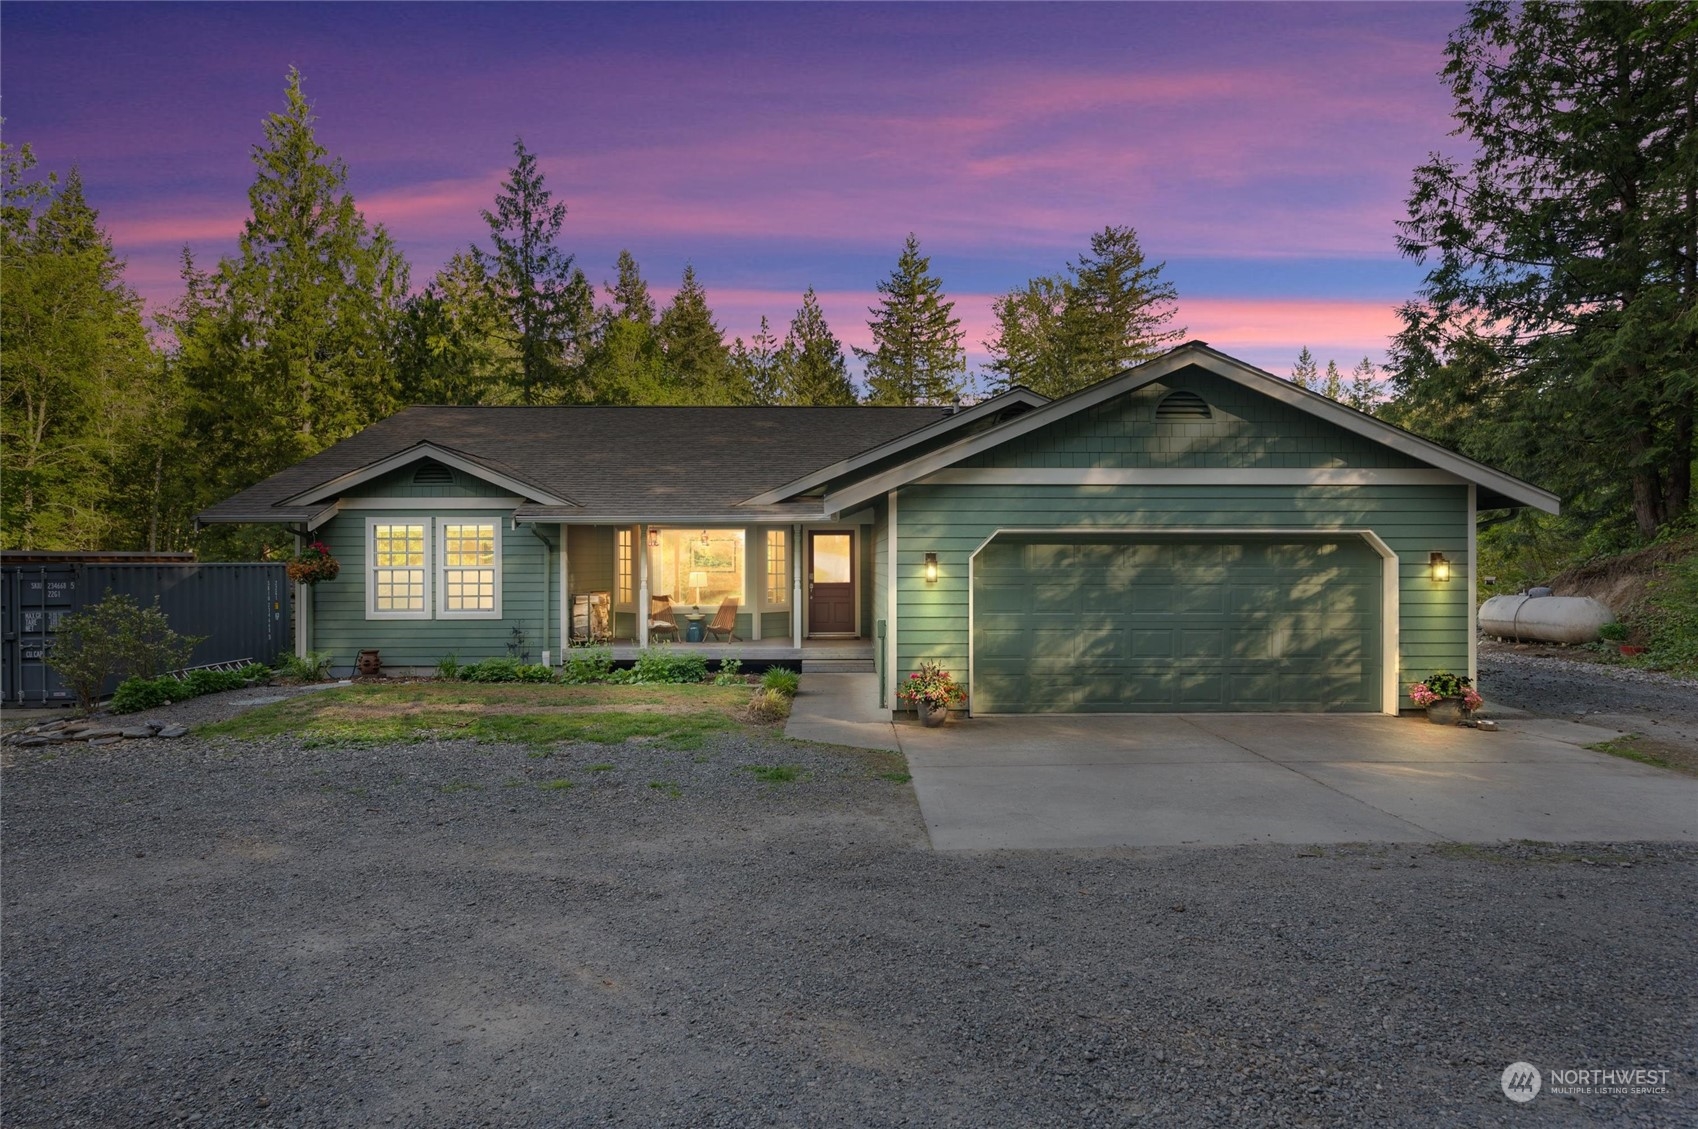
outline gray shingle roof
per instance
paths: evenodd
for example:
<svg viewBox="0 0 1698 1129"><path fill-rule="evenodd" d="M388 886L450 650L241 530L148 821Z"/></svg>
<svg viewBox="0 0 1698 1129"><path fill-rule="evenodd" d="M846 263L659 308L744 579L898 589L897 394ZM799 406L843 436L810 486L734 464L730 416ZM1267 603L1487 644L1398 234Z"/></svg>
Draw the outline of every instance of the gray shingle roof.
<svg viewBox="0 0 1698 1129"><path fill-rule="evenodd" d="M199 513L201 522L296 522L310 519L325 503L285 504L288 499L425 442L438 445L507 476L577 503L574 507L526 506L518 517L628 520L727 516L788 518L820 513L818 504L738 507L738 503L813 470L877 446L938 420L941 410L934 407L419 407L409 408Z"/></svg>

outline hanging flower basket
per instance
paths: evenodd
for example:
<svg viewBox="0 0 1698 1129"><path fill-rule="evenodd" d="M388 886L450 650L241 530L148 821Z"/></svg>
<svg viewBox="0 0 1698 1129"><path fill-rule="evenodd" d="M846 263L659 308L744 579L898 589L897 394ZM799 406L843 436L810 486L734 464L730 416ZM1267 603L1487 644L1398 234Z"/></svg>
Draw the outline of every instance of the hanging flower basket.
<svg viewBox="0 0 1698 1129"><path fill-rule="evenodd" d="M286 563L286 569L290 580L298 584L313 585L321 581L332 580L339 574L340 566L324 543L315 541L297 556Z"/></svg>

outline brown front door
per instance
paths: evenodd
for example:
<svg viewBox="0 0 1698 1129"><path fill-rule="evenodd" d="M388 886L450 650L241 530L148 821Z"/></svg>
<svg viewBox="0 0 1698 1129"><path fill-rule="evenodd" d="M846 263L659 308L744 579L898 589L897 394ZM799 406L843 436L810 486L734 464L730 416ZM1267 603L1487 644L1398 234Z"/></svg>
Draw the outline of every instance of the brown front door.
<svg viewBox="0 0 1698 1129"><path fill-rule="evenodd" d="M808 634L813 635L853 635L855 631L855 609L852 558L853 536L847 532L810 531L808 538L808 575L809 579Z"/></svg>

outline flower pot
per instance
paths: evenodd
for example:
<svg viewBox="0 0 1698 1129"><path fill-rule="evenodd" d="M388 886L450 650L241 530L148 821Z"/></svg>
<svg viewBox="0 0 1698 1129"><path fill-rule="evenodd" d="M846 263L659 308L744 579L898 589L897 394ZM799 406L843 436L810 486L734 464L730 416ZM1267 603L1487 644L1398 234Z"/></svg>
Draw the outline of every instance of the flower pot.
<svg viewBox="0 0 1698 1129"><path fill-rule="evenodd" d="M947 720L949 712L947 706L934 706L922 700L916 703L920 720L925 727L934 728L942 725Z"/></svg>
<svg viewBox="0 0 1698 1129"><path fill-rule="evenodd" d="M1619 647L1619 653L1625 656L1634 656L1643 654L1647 652L1648 648L1640 645L1621 644Z"/></svg>
<svg viewBox="0 0 1698 1129"><path fill-rule="evenodd" d="M1427 705L1426 710L1429 721L1435 724L1453 726L1460 724L1467 713L1462 698L1444 698Z"/></svg>
<svg viewBox="0 0 1698 1129"><path fill-rule="evenodd" d="M359 674L366 677L377 676L381 671L380 651L376 649L360 650L356 666Z"/></svg>

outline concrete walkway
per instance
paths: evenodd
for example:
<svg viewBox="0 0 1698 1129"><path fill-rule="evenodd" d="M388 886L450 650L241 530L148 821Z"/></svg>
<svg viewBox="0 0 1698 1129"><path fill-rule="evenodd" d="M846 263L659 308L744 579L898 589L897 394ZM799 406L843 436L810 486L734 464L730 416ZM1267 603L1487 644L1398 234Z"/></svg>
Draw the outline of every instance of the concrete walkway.
<svg viewBox="0 0 1698 1129"><path fill-rule="evenodd" d="M1499 733L1434 726L1421 719L1360 715L1186 715L997 717L956 720L934 731L881 718L872 675L805 675L787 731L788 736L904 752L934 848L948 850L1336 842L1698 840L1698 779L1583 749L1620 731L1563 721L1525 718L1504 719Z"/></svg>

